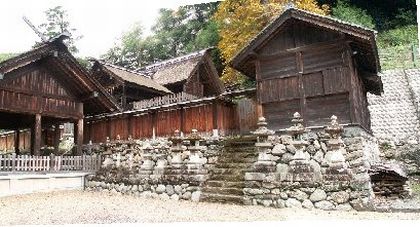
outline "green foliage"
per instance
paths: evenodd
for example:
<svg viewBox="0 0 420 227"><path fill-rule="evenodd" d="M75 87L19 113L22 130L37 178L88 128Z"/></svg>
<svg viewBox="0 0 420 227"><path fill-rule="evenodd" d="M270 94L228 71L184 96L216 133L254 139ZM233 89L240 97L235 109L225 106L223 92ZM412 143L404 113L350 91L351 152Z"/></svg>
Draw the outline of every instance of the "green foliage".
<svg viewBox="0 0 420 227"><path fill-rule="evenodd" d="M345 21L360 25L366 27L366 28L375 29L375 24L373 18L367 12L367 11L349 4L349 0L338 0L337 4L336 6L332 8L332 16L342 20Z"/></svg>
<svg viewBox="0 0 420 227"><path fill-rule="evenodd" d="M69 48L72 53L77 53L78 51L75 45L75 41L76 41L82 38L82 36L76 34L76 28L71 28L70 23L68 19L67 11L60 6L56 6L45 11L45 17L46 22L38 26L43 35L50 39L59 35L65 32L71 33L70 39L66 40L66 44Z"/></svg>
<svg viewBox="0 0 420 227"><path fill-rule="evenodd" d="M186 6L182 6L174 10L170 9L160 9L158 19L152 29L153 35L145 37L143 34L143 29L138 23L134 26L121 37L121 43L116 45L107 52L102 58L115 64L130 68L138 68L154 62L160 61L175 57L212 46L216 46L219 39L217 32L217 26L210 19L217 7L218 3L213 2ZM214 55L217 61L217 51Z"/></svg>
<svg viewBox="0 0 420 227"><path fill-rule="evenodd" d="M409 26L398 27L400 28L393 29L379 33L377 39L378 45L380 48L384 48L394 46L398 46L410 44L414 43L418 43L418 35L417 31L418 27L417 25L407 25Z"/></svg>
<svg viewBox="0 0 420 227"><path fill-rule="evenodd" d="M10 58L17 56L19 54L11 53L0 53L0 62L2 62Z"/></svg>

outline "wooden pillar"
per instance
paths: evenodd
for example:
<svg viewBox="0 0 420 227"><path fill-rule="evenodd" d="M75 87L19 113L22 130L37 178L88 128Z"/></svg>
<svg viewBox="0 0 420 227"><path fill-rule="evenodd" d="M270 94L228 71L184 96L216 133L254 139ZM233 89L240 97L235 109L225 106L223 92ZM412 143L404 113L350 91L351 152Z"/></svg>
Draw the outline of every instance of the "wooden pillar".
<svg viewBox="0 0 420 227"><path fill-rule="evenodd" d="M59 150L60 136L60 124L56 123L58 124L55 124L54 135L54 148L55 154L58 154Z"/></svg>
<svg viewBox="0 0 420 227"><path fill-rule="evenodd" d="M133 130L132 121L132 117L129 113L127 116L127 139L131 136L133 139Z"/></svg>
<svg viewBox="0 0 420 227"><path fill-rule="evenodd" d="M303 67L302 52L296 52L296 62L298 71L298 83L300 98L300 113L305 124L307 122L306 113L306 105L305 90L303 82Z"/></svg>
<svg viewBox="0 0 420 227"><path fill-rule="evenodd" d="M219 129L218 126L218 102L216 99L212 104L213 120L213 130L217 130ZM233 120L232 118L231 120Z"/></svg>
<svg viewBox="0 0 420 227"><path fill-rule="evenodd" d="M21 130L17 129L15 131L15 136L14 141L15 151L16 155L19 155L20 153L20 131Z"/></svg>
<svg viewBox="0 0 420 227"><path fill-rule="evenodd" d="M32 150L34 155L41 155L41 150L40 152L41 146L42 133L41 120L41 114L36 114L35 116L35 120L33 128L32 144L33 144Z"/></svg>
<svg viewBox="0 0 420 227"><path fill-rule="evenodd" d="M185 110L183 106L181 106L180 113L180 129L179 129L181 133L185 133Z"/></svg>
<svg viewBox="0 0 420 227"><path fill-rule="evenodd" d="M155 139L157 134L156 130L157 126L157 112L152 112L152 138Z"/></svg>
<svg viewBox="0 0 420 227"><path fill-rule="evenodd" d="M76 155L82 155L83 136L83 118L79 118L81 119L78 119L76 126L75 124L75 129L74 133L75 135Z"/></svg>
<svg viewBox="0 0 420 227"><path fill-rule="evenodd" d="M260 63L259 59L258 61L257 59L255 62L256 75L257 91L257 96L256 94L257 100L256 110L257 114L257 119L264 116L263 112L263 108L261 98L261 94L263 91L261 88L260 84L261 82Z"/></svg>

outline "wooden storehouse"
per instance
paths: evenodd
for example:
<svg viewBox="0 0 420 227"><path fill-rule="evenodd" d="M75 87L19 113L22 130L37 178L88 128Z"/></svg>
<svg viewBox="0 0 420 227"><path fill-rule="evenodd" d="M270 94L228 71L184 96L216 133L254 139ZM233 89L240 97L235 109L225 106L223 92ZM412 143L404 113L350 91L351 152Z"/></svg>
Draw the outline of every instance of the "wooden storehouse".
<svg viewBox="0 0 420 227"><path fill-rule="evenodd" d="M290 126L290 121L294 112L299 112L303 116L306 126L325 126L331 115L337 115L341 123L358 125L368 130L370 129L370 118L367 106L366 92L380 95L382 91L382 82L378 74L380 67L375 38L375 31L327 17L289 7L266 27L237 54L231 62L232 66L257 82L257 111L259 116L265 116L273 129L280 129Z"/></svg>
<svg viewBox="0 0 420 227"><path fill-rule="evenodd" d="M44 129L55 128L56 135L54 145L57 150L60 130L57 130L60 124L67 122L75 123L75 138L79 154L83 140L83 120L85 115L91 115L120 110L119 106L100 84L89 76L87 72L70 53L62 41L67 37L62 35L41 44L32 50L0 63L0 128L16 130L15 141L15 148L18 152L21 137L19 133L21 129L30 129L32 154L40 154L42 142L42 133Z"/></svg>
<svg viewBox="0 0 420 227"><path fill-rule="evenodd" d="M159 84L147 76L141 73L132 71L118 66L99 61L95 61L91 70L93 78L97 80L119 103L124 109L130 109L130 102L153 98L159 96L170 94L172 94L172 92L163 86Z"/></svg>
<svg viewBox="0 0 420 227"><path fill-rule="evenodd" d="M197 96L198 97L204 97L221 94L224 90L223 84L219 77L218 73L215 67L210 54L211 49L207 49L171 59L151 65L147 66L141 70L152 78L156 82L166 87L174 93L178 93L182 92Z"/></svg>

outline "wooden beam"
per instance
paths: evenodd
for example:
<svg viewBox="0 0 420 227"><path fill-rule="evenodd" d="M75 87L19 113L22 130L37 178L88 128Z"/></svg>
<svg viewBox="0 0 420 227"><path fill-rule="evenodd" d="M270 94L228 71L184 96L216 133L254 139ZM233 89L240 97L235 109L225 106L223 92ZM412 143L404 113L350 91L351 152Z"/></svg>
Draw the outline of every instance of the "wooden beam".
<svg viewBox="0 0 420 227"><path fill-rule="evenodd" d="M83 136L83 118L80 118L75 126L75 132L76 144L75 142L76 148L76 155L82 155Z"/></svg>
<svg viewBox="0 0 420 227"><path fill-rule="evenodd" d="M15 151L16 155L19 155L20 153L20 130L18 129L16 130L15 131L14 141Z"/></svg>
<svg viewBox="0 0 420 227"><path fill-rule="evenodd" d="M300 98L300 113L304 122L305 123L306 123L308 119L306 119L306 103L305 90L303 82L303 67L302 52L297 52L296 55L296 61L298 72L298 83Z"/></svg>
<svg viewBox="0 0 420 227"><path fill-rule="evenodd" d="M261 98L261 93L265 91L264 90L261 86L261 82L259 82L261 78L260 65L260 60L256 60L255 63L256 76L257 86L257 109L256 107L257 115L257 119L258 119L264 115L263 112L263 108Z"/></svg>
<svg viewBox="0 0 420 227"><path fill-rule="evenodd" d="M180 132L185 133L185 110L183 106L181 106L180 111Z"/></svg>
<svg viewBox="0 0 420 227"><path fill-rule="evenodd" d="M60 124L55 124L54 135L54 148L55 154L58 154L59 150L60 136Z"/></svg>
<svg viewBox="0 0 420 227"><path fill-rule="evenodd" d="M34 146L33 147L33 154L36 155L41 155L41 141L42 137L41 118L41 113L40 115L39 113L35 115L34 131L33 142Z"/></svg>

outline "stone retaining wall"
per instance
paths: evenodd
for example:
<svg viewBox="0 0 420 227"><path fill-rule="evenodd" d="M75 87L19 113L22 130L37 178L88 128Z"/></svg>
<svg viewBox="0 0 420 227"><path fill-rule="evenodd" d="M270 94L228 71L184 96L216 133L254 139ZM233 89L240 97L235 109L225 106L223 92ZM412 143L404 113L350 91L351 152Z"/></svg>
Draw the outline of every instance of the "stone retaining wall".
<svg viewBox="0 0 420 227"><path fill-rule="evenodd" d="M86 190L93 190L108 191L116 193L130 194L147 197L178 200L180 199L198 201L200 197L202 185L208 177L209 170L211 170L217 161L219 151L221 150L218 138L211 138L204 140L195 131L187 138L180 137L179 132L172 138L143 141L120 141L108 142L102 145L98 148L105 156L102 168L96 175L90 178L86 186Z"/></svg>
<svg viewBox="0 0 420 227"><path fill-rule="evenodd" d="M327 210L363 210L370 209L373 193L368 172L371 163L375 158L377 152L371 137L361 131L355 134L353 129L348 129L344 138L340 138L344 130L338 124L337 119L333 115L331 124L323 131L315 133L308 132L302 125L300 116L297 112L293 121L294 125L287 130L289 135L275 136L266 126L264 119L260 119L260 127L254 134L259 135L259 141L256 145L259 153L258 161L254 163L253 169L245 174L246 186L244 190L244 200L246 204L281 207L292 207L317 208Z"/></svg>

